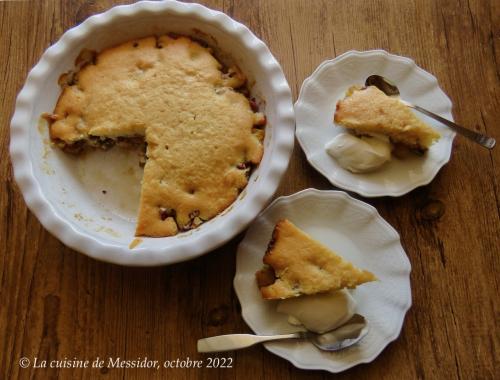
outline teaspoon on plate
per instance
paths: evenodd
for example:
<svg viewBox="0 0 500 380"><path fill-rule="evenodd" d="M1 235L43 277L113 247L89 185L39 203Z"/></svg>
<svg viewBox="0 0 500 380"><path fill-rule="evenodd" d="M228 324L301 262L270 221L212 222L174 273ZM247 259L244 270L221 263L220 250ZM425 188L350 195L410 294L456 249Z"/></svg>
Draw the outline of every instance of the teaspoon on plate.
<svg viewBox="0 0 500 380"><path fill-rule="evenodd" d="M307 339L317 347L322 350L329 351L338 351L353 345L360 341L368 333L369 327L367 320L362 315L354 314L353 317L341 326L333 330L320 334L308 331L300 331L295 333L279 335L268 335L264 336L249 334L233 334L216 336L198 340L197 346L198 352L208 353L209 352L220 352L240 349L249 347L259 343L279 340L294 339Z"/></svg>
<svg viewBox="0 0 500 380"><path fill-rule="evenodd" d="M401 99L399 100L407 106L416 110L444 124L458 133L466 137L484 147L491 149L495 146L497 140L461 126L423 108ZM385 77L378 75L370 75L365 82L365 86L374 86L378 88L388 96L399 96L400 94L398 87Z"/></svg>

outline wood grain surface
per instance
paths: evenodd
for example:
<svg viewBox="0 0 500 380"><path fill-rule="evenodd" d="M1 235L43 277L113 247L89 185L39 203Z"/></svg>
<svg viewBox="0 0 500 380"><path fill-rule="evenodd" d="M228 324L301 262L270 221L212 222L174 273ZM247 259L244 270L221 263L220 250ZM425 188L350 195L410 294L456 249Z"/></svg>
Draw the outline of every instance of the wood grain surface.
<svg viewBox="0 0 500 380"><path fill-rule="evenodd" d="M324 371L303 371L259 347L217 356L233 358L233 369L171 369L158 371L145 369L22 369L19 364L20 358L93 360L97 358L203 359L207 356L196 353L196 340L203 336L250 331L240 316L240 307L232 287L235 265L235 251L241 235L221 248L198 259L171 266L156 268L128 268L97 262L71 250L48 233L28 210L14 181L8 151L10 122L16 97L30 68L37 62L44 50L57 40L63 32L93 14L106 10L121 1L0 1L0 70L2 87L0 125L0 379L34 378L39 379L144 379L157 378L180 379L320 379L334 377ZM411 278L413 302L399 339L389 345L373 363L360 365L335 377L341 379L500 379L499 288L500 257L500 146L490 152L457 136L451 160L430 184L399 198L367 199L399 232L412 266ZM270 0L264 1L208 0L201 3L224 12L244 24L265 41L282 66L296 99L302 82L323 61L352 49L363 50L379 48L414 59L419 66L434 74L453 102L455 121L500 139L499 63L500 59L500 2L484 0L379 0L324 1L316 0ZM277 195L289 194L308 187L331 190L333 186L309 165L297 144L292 159Z"/></svg>

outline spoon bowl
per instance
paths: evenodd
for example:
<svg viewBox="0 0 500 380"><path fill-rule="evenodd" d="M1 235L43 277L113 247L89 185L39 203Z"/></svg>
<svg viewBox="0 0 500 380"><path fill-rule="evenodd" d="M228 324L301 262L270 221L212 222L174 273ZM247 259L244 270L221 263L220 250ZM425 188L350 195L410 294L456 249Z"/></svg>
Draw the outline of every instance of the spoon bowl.
<svg viewBox="0 0 500 380"><path fill-rule="evenodd" d="M388 79L382 76L376 75L370 75L365 81L365 86L374 86L378 88L388 96L399 96L400 94L398 87L392 82Z"/></svg>
<svg viewBox="0 0 500 380"><path fill-rule="evenodd" d="M369 326L365 318L359 314L355 314L347 323L336 329L326 332L322 334L308 333L308 340L321 350L330 351L338 351L353 345L358 342L366 336L369 330Z"/></svg>

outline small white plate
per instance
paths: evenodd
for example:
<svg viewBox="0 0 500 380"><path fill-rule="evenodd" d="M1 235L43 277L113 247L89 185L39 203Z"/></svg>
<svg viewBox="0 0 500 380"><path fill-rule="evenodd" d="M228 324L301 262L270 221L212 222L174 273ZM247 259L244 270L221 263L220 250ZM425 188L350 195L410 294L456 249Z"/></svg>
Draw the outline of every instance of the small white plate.
<svg viewBox="0 0 500 380"><path fill-rule="evenodd" d="M299 340L264 344L268 350L288 360L297 367L307 369L321 369L337 373L359 364L369 362L376 358L384 348L400 334L405 315L411 304L410 274L411 266L401 245L398 233L380 216L375 208L340 191L321 191L314 189L307 189L290 196L277 198L252 224L238 248L236 274L234 280L235 290L241 304L243 318L256 334L277 334L290 332L298 330L287 323L287 317L276 311L277 302L262 299L255 280L255 272L262 267L262 259L276 222L285 217L318 240L361 268L371 271L378 277L379 281L364 284L351 291L358 304L357 311L368 319L370 326L369 334L358 344L339 352L322 352L308 342Z"/></svg>
<svg viewBox="0 0 500 380"><path fill-rule="evenodd" d="M338 134L345 130L334 124L333 117L337 101L345 96L346 90L353 85L363 85L369 75L378 74L386 77L396 83L401 93L401 98L430 110L452 121L452 103L439 86L436 78L416 65L411 59L390 54L382 50L364 51L350 51L334 59L323 62L303 83L298 100L295 104L296 120L296 136L311 165L328 179L332 184L344 189L355 192L366 197L389 196L400 196L420 186L430 183L437 173L450 159L452 144L455 133L438 122L417 112L418 117L437 129L442 135L441 139L431 147L425 156L408 158L403 160L393 159L379 171L367 174L354 174L342 168L325 150L325 144Z"/></svg>

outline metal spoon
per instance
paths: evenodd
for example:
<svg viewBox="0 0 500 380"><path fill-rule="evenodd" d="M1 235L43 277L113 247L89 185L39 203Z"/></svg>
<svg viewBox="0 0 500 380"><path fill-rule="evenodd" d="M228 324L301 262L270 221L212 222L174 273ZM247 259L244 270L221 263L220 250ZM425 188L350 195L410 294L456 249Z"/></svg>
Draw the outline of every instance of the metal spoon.
<svg viewBox="0 0 500 380"><path fill-rule="evenodd" d="M368 323L364 317L356 313L353 317L340 327L322 334L318 334L308 331L302 331L290 334L263 336L248 334L235 334L215 336L198 340L197 347L198 352L208 353L209 352L220 352L240 349L249 347L259 343L278 340L293 339L307 339L317 347L322 350L329 351L336 351L341 350L357 343L368 333L369 328Z"/></svg>
<svg viewBox="0 0 500 380"><path fill-rule="evenodd" d="M496 142L495 138L489 137L456 124L455 123L444 118L425 109L401 99L400 100L403 104L439 121L455 131L486 148L491 149L495 146ZM389 96L399 96L400 93L396 85L386 78L378 75L370 75L365 82L365 86L375 86Z"/></svg>

